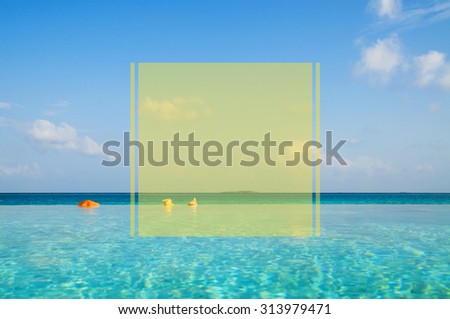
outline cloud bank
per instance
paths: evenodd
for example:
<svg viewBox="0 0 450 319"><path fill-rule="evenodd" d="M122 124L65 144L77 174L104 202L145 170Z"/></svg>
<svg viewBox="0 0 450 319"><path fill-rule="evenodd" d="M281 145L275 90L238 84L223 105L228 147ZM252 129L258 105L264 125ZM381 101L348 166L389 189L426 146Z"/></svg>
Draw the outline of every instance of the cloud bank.
<svg viewBox="0 0 450 319"><path fill-rule="evenodd" d="M14 166L10 166L0 163L0 176L4 176L8 177L15 176L35 176L40 175L40 168L37 163L32 163L31 165L25 164L21 164Z"/></svg>
<svg viewBox="0 0 450 319"><path fill-rule="evenodd" d="M27 133L29 137L34 143L46 148L49 148L61 150L68 150L79 151L85 154L92 155L102 154L101 148L94 140L87 136L79 137L75 128L63 122L57 125L47 120L41 119L37 119L32 125L30 129L28 129Z"/></svg>
<svg viewBox="0 0 450 319"><path fill-rule="evenodd" d="M436 86L446 90L450 90L450 64L445 53L435 50L431 50L424 54L420 55L406 55L398 34L393 34L385 38L378 39L370 45L362 47L360 58L354 68L355 74L360 77L367 77L370 81L385 84L391 80L399 71L404 71L408 70L408 74L413 79L413 83L422 88L430 86Z"/></svg>
<svg viewBox="0 0 450 319"><path fill-rule="evenodd" d="M402 4L401 0L374 0L370 1L369 6L378 16L384 18L384 17L392 19L399 17L401 13L402 9Z"/></svg>
<svg viewBox="0 0 450 319"><path fill-rule="evenodd" d="M4 102L0 102L0 109L9 109L13 106L12 105L11 103Z"/></svg>

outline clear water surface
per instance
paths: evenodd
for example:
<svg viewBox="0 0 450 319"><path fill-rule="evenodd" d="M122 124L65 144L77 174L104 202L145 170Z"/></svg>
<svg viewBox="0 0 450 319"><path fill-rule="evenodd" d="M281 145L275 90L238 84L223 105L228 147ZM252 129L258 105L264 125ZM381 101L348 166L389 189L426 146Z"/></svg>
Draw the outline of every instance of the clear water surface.
<svg viewBox="0 0 450 319"><path fill-rule="evenodd" d="M317 238L281 237L130 237L129 206L118 203L102 205L96 210L83 210L74 205L19 204L0 205L0 298L450 298L450 206L441 200L439 205L420 204L410 205L371 204L370 198L365 200L365 205L348 204L348 195L338 204L321 205L321 236ZM214 204L205 204L210 212L217 205L222 209L233 209L231 204ZM171 214L183 213L175 208ZM274 205L274 215L280 206Z"/></svg>

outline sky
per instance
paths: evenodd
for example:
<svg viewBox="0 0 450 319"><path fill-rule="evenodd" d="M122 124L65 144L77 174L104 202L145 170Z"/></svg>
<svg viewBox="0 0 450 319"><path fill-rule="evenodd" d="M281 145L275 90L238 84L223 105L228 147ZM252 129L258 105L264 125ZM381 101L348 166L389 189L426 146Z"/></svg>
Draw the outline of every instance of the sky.
<svg viewBox="0 0 450 319"><path fill-rule="evenodd" d="M103 167L101 145L107 140L121 140L124 131L129 131L130 62L312 62L321 64L321 136L330 129L335 139L348 139L341 152L349 166L334 165L321 167L321 187L323 192L450 192L450 143L448 139L450 114L450 43L447 36L450 29L450 1L404 1L394 0L340 1L81 1L0 1L0 192L129 192L129 167Z"/></svg>

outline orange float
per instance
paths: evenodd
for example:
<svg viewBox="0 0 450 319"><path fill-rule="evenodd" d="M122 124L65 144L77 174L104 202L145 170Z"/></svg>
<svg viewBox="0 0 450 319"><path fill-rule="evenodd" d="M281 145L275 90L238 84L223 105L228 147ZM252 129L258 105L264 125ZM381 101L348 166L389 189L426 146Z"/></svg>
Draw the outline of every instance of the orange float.
<svg viewBox="0 0 450 319"><path fill-rule="evenodd" d="M100 205L100 204L94 201L90 200L86 200L81 202L80 201L77 205L80 207L85 208L92 208L99 207Z"/></svg>

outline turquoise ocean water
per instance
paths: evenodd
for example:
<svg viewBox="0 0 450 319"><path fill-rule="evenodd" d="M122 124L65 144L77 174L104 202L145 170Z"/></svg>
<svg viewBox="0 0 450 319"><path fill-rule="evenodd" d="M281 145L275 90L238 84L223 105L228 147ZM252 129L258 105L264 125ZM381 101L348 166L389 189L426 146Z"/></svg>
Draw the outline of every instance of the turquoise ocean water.
<svg viewBox="0 0 450 319"><path fill-rule="evenodd" d="M321 237L130 237L130 219L129 194L0 194L0 298L450 298L450 194L321 194ZM305 199L297 194L230 194L150 194L146 196L146 203L158 205L163 197L170 197L181 206L175 206L171 214L183 214L184 204L194 196L200 201L196 212L233 209L234 205L270 206L274 215L281 212L284 204L301 204ZM88 198L103 204L93 211L78 208L75 203Z"/></svg>
<svg viewBox="0 0 450 319"><path fill-rule="evenodd" d="M178 193L174 194L164 193L145 194L145 202L149 204L161 204L161 198L172 198L175 203L186 203L194 197L198 197L202 204L295 204L304 202L305 196L301 194L291 193L284 194L276 193L204 193L200 194L192 193ZM130 203L130 197L129 193L0 193L0 205L71 205L88 198L99 202L105 205L126 205ZM321 204L418 204L422 205L427 204L445 204L450 205L450 193L322 193L320 197Z"/></svg>

